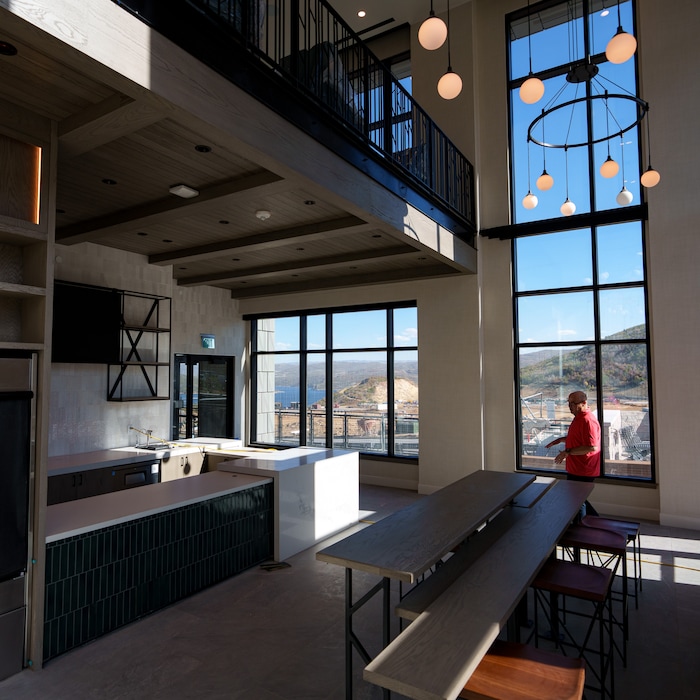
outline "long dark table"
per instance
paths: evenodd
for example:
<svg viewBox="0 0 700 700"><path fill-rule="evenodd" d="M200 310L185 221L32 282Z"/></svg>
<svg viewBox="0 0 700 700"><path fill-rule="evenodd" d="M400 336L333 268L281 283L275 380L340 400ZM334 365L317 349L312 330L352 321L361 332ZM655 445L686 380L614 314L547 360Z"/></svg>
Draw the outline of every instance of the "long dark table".
<svg viewBox="0 0 700 700"><path fill-rule="evenodd" d="M457 579L419 613L403 615L415 620L364 669L365 680L418 700L455 700L477 666L512 614L538 572L592 490L592 484L572 481L556 481L529 509L519 509L507 518L509 527L468 565Z"/></svg>
<svg viewBox="0 0 700 700"><path fill-rule="evenodd" d="M318 552L315 557L321 561L343 566L346 570L345 612L346 626L346 698L352 698L352 656L354 647L367 665L372 660L353 630L352 619L354 613L380 591L383 596L383 616L382 649L390 643L390 580L414 584L434 565L502 510L535 479L532 475L489 471L476 471L366 528ZM381 576L381 581L353 603L352 579L353 569Z"/></svg>

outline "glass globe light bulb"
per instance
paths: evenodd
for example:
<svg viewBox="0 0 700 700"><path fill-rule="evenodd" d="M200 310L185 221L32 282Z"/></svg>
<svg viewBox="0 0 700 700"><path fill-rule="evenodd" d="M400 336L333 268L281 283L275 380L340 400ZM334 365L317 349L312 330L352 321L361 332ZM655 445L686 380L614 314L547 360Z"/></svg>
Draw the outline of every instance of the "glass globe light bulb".
<svg viewBox="0 0 700 700"><path fill-rule="evenodd" d="M418 32L418 40L421 46L427 50L435 50L441 47L445 42L447 35L447 27L444 21L433 14L424 21L421 25Z"/></svg>
<svg viewBox="0 0 700 700"><path fill-rule="evenodd" d="M637 42L634 36L623 31L622 27L618 27L618 31L611 39L608 43L605 52L607 58L611 63L618 64L624 63L634 55L637 47Z"/></svg>
<svg viewBox="0 0 700 700"><path fill-rule="evenodd" d="M656 186L659 182L661 178L659 172L649 166L649 168L642 174L641 179L641 183L644 187L649 188Z"/></svg>
<svg viewBox="0 0 700 700"><path fill-rule="evenodd" d="M528 210L532 210L536 207L538 203L538 199L535 195L528 191L527 195L523 198L522 203L523 207Z"/></svg>
<svg viewBox="0 0 700 700"><path fill-rule="evenodd" d="M617 194L616 199L617 204L621 206L625 206L630 204L633 199L633 195L627 188L623 186L622 190Z"/></svg>
<svg viewBox="0 0 700 700"><path fill-rule="evenodd" d="M619 170L619 164L608 155L607 159L601 166L599 171L601 176L608 179L614 177L618 174Z"/></svg>
<svg viewBox="0 0 700 700"><path fill-rule="evenodd" d="M462 89L462 78L449 67L447 71L438 81L437 90L440 96L444 99L448 100L456 98L460 93Z"/></svg>
<svg viewBox="0 0 700 700"><path fill-rule="evenodd" d="M544 94L545 90L544 83L538 78L534 77L530 77L524 81L520 87L519 92L520 99L527 104L534 104L540 100Z"/></svg>
<svg viewBox="0 0 700 700"><path fill-rule="evenodd" d="M536 183L537 188L542 191L546 191L552 188L554 183L553 177L547 173L546 168L541 175L537 178Z"/></svg>
<svg viewBox="0 0 700 700"><path fill-rule="evenodd" d="M565 216L570 216L574 214L576 210L576 205L572 202L567 198L560 208L561 213Z"/></svg>

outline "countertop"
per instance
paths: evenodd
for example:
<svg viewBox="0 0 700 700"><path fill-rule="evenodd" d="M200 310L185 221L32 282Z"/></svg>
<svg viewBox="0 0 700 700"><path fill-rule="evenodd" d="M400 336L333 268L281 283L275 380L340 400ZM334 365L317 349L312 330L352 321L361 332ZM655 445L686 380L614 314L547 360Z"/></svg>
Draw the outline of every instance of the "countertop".
<svg viewBox="0 0 700 700"><path fill-rule="evenodd" d="M304 465L318 463L329 459L357 453L355 451L349 450L306 447L298 447L273 452L259 453L244 456L221 463L216 468L221 471L232 472L244 470L255 470L255 472L269 472L272 477L277 473L297 468Z"/></svg>
<svg viewBox="0 0 700 700"><path fill-rule="evenodd" d="M159 460L174 456L190 454L204 449L193 445L192 447L180 446L170 448L166 447L158 450L147 450L130 447L107 449L83 453L55 456L48 458L48 477L64 474L107 467L144 463L155 460Z"/></svg>
<svg viewBox="0 0 700 700"><path fill-rule="evenodd" d="M270 478L217 471L196 476L109 493L50 506L46 510L46 539L47 543L165 511L271 482Z"/></svg>

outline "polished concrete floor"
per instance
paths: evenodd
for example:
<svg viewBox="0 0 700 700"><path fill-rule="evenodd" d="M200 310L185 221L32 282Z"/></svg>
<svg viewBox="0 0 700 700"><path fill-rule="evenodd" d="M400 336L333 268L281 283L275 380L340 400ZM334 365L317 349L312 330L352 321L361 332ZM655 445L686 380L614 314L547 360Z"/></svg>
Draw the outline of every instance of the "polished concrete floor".
<svg viewBox="0 0 700 700"><path fill-rule="evenodd" d="M42 671L25 671L0 683L0 700L172 700L201 698L209 700L340 700L344 697L344 570L315 560L314 553L329 542L290 558L289 567L272 570L255 568L48 663ZM643 588L637 609L631 608L628 667L615 666L617 700L667 699L695 700L700 694L700 532L642 523ZM365 485L361 490L362 527L419 498L415 493ZM356 629L372 655L379 644L378 611L373 601L356 621ZM382 698L382 691L361 681L361 662L356 658L354 699ZM358 592L375 579L356 575L353 583Z"/></svg>

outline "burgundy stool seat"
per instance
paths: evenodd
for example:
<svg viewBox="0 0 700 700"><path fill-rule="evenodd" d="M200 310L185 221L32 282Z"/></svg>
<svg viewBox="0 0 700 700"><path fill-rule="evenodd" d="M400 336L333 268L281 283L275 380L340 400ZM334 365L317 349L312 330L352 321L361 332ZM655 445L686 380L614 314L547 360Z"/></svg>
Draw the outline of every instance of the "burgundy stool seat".
<svg viewBox="0 0 700 700"><path fill-rule="evenodd" d="M633 591L631 594L635 601L635 608L638 608L638 592L642 590L642 579L641 556L640 547L641 543L640 528L640 523L631 521L608 518L600 516L588 515L581 519L581 524L588 527L610 530L624 534L627 539L627 542L632 544L633 560Z"/></svg>
<svg viewBox="0 0 700 700"><path fill-rule="evenodd" d="M580 700L583 694L585 675L585 664L582 659L569 657L556 653L545 651L528 645L498 640L492 646L470 678L458 698L470 700Z"/></svg>
<svg viewBox="0 0 700 700"><path fill-rule="evenodd" d="M614 696L614 681L613 653L614 649L611 590L614 571L609 568L550 558L539 571L532 584L535 595L534 636L536 647L540 639L538 610L541 604L551 627L552 638L558 648L573 647L577 652L578 657L587 661L592 678L598 681L599 688L587 683L585 687L598 691L602 698ZM592 615L569 610L563 615L559 605L559 596L572 598L590 602L595 610ZM575 632L573 624L568 624L569 616L582 617L589 621L585 634ZM590 646L592 635L597 625L598 642L597 649ZM598 664L594 665L589 659L595 653L598 657Z"/></svg>

